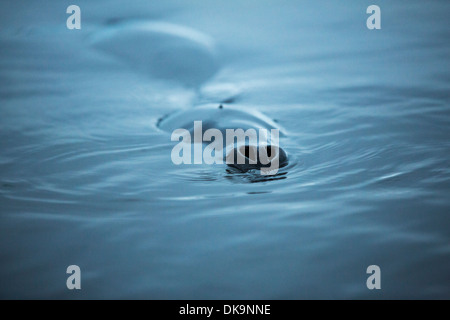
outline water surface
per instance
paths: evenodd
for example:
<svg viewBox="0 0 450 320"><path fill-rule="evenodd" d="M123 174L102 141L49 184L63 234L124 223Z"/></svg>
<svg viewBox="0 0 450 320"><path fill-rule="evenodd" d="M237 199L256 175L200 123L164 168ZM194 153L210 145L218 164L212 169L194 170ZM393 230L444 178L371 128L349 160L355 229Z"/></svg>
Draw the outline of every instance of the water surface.
<svg viewBox="0 0 450 320"><path fill-rule="evenodd" d="M77 1L82 10L82 30L66 30L67 2L2 1L0 25L0 298L280 299L317 298L450 298L449 150L450 146L449 1L376 1L382 11L382 30L369 31L366 27L366 7L373 3L361 1L256 1L137 1L125 4L115 1ZM162 116L204 103L222 102L259 111L278 122L288 133L283 145L290 155L290 164L282 170L283 178L255 183L251 175L230 173L222 166L175 166L171 161L171 135L156 126ZM66 287L66 268L73 263L82 269L82 291L69 291ZM379 264L382 274L382 290L366 289L366 267Z"/></svg>

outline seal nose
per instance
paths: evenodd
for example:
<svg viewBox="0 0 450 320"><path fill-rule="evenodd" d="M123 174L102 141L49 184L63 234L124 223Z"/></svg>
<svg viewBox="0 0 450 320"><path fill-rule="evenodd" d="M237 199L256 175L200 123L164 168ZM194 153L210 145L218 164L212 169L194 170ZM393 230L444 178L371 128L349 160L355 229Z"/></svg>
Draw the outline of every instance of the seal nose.
<svg viewBox="0 0 450 320"><path fill-rule="evenodd" d="M261 169L263 168L278 169L287 165L287 156L285 151L281 147L274 145L264 145L260 146L248 144L236 146L226 155L226 164L245 172L252 169Z"/></svg>

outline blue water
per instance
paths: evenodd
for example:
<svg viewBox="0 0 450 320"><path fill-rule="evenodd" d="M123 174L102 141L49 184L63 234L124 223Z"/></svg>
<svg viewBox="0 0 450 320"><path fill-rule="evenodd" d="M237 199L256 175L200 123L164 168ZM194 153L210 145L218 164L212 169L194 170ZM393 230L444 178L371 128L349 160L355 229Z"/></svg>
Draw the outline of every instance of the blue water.
<svg viewBox="0 0 450 320"><path fill-rule="evenodd" d="M450 298L450 151L449 2L445 1L235 1L96 1L79 1L75 3L64 1L1 1L0 24L0 298L287 299L310 298L365 299L394 298ZM230 174L223 165L174 165L171 160L170 134L156 127L160 117L204 103L220 102L264 113L288 132L282 146L289 152L289 166L281 170L284 178L256 182L247 174ZM382 30L366 29L366 8L373 3L382 7ZM72 3L81 7L82 30L66 29L66 7ZM66 289L66 267L73 264L81 266L81 291ZM366 267L375 264L381 267L381 290L366 289Z"/></svg>

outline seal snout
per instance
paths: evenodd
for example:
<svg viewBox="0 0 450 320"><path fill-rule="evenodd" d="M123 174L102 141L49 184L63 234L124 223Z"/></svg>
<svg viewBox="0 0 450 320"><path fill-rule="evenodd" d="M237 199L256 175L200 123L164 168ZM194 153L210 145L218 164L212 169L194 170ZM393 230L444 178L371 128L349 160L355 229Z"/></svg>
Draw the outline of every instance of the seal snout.
<svg viewBox="0 0 450 320"><path fill-rule="evenodd" d="M246 172L252 169L258 169L266 168L276 170L287 165L288 161L286 152L280 147L276 145L267 145L243 144L232 148L228 153L226 157L226 161L227 165L238 169L241 171Z"/></svg>

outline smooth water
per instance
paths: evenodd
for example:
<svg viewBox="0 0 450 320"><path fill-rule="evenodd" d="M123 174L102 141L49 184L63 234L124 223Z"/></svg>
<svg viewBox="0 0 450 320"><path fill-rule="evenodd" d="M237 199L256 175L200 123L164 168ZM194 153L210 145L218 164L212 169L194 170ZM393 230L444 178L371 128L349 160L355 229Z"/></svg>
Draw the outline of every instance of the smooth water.
<svg viewBox="0 0 450 320"><path fill-rule="evenodd" d="M370 31L366 27L368 1L132 1L78 1L82 17L82 30L66 29L68 1L1 1L0 20L0 298L282 299L319 298L450 298L450 163L449 24L450 5L449 1L375 1L382 11L382 29ZM198 104L219 102L264 113L288 132L283 142L290 160L280 179L258 180L253 175L229 173L223 165L174 165L171 161L171 135L157 127L158 120L176 111L194 109ZM73 264L81 266L82 290L66 289L66 267ZM373 264L381 267L382 290L368 290L366 268Z"/></svg>

